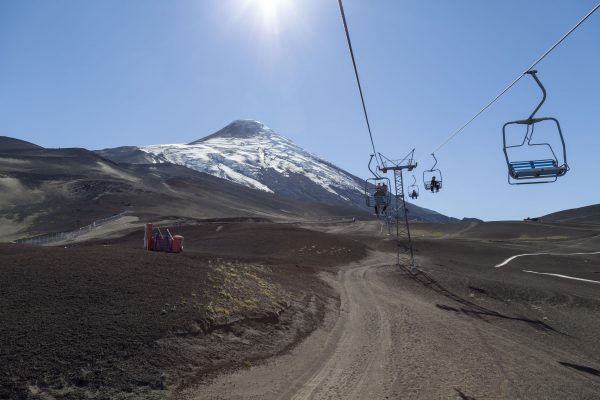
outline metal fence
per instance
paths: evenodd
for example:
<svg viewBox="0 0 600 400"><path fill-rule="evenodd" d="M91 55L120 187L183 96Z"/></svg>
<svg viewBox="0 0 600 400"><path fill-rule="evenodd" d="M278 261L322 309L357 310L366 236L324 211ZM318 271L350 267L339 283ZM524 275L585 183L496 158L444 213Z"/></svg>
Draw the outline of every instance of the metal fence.
<svg viewBox="0 0 600 400"><path fill-rule="evenodd" d="M14 241L14 243L22 244L41 245L73 240L82 235L90 232L98 227L99 227L115 220L123 216L126 213L124 212L96 220L90 224L73 231L67 232L61 232L37 236L31 238L19 239Z"/></svg>

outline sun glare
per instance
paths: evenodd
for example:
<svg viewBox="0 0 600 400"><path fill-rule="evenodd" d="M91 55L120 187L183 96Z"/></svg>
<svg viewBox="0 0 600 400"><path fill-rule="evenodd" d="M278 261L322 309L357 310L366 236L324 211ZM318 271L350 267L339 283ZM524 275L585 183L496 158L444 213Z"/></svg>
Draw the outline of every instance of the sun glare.
<svg viewBox="0 0 600 400"><path fill-rule="evenodd" d="M258 18L260 18L262 27L269 34L277 35L280 31L282 19L289 17L290 7L291 0L247 0L251 8L254 8Z"/></svg>

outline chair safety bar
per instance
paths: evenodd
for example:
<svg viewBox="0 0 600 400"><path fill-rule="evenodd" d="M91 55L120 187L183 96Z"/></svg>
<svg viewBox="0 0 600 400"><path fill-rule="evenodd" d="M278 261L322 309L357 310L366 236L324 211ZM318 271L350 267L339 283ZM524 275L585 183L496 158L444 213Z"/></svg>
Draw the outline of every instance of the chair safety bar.
<svg viewBox="0 0 600 400"><path fill-rule="evenodd" d="M382 196L378 196L370 195L368 198L368 204L366 204L370 207L373 207L377 205L386 206L390 204L390 196L388 195Z"/></svg>

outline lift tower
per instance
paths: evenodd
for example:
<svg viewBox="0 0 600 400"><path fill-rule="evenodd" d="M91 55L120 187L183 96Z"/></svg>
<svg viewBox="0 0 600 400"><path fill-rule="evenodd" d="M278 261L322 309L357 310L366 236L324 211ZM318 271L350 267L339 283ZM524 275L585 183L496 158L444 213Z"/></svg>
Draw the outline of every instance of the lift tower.
<svg viewBox="0 0 600 400"><path fill-rule="evenodd" d="M408 210L406 205L403 178L403 170L411 171L417 167L417 163L413 160L414 152L414 148L407 156L400 160L391 160L379 153L381 163L379 170L384 173L392 170L394 175L395 203L396 238L397 246L397 266L407 268L414 273L416 269L416 264L414 256L408 216Z"/></svg>

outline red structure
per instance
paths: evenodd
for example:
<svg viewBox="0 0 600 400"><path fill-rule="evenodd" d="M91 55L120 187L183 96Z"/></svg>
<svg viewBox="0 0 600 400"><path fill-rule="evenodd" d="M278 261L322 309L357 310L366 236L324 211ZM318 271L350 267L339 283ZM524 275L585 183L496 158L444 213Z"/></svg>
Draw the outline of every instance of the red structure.
<svg viewBox="0 0 600 400"><path fill-rule="evenodd" d="M147 250L152 250L153 246L152 244L153 240L153 224L146 224L145 228L144 243L144 249Z"/></svg>
<svg viewBox="0 0 600 400"><path fill-rule="evenodd" d="M145 225L144 244L144 249L150 251L159 251L173 253L179 253L183 251L183 236L177 235L173 236L167 228L164 235L159 228L154 228L151 223Z"/></svg>

